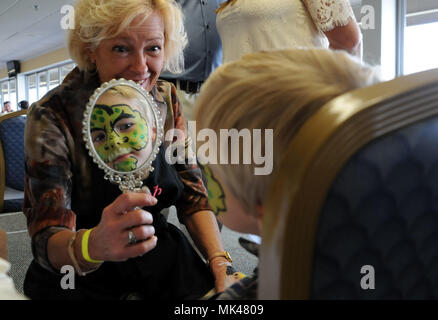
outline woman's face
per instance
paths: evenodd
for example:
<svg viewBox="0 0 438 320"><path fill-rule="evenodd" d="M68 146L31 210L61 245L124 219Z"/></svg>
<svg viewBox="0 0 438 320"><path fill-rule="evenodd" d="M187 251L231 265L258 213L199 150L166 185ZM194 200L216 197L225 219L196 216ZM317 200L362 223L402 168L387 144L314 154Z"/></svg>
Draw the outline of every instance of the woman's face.
<svg viewBox="0 0 438 320"><path fill-rule="evenodd" d="M153 12L142 24L138 24L141 20L140 17L135 18L129 27L115 38L103 40L95 50L89 52L90 61L96 64L97 69L101 82L106 82L115 79L123 78L135 81L149 92L155 84L159 76L163 66L164 60L164 23L162 17L157 13Z"/></svg>
<svg viewBox="0 0 438 320"><path fill-rule="evenodd" d="M138 105L140 103L135 99L128 99L115 96L116 97L105 97L101 98L93 109L90 126L91 136L95 149L102 160L110 167L118 171L127 172L132 171L142 166L151 154L154 135L142 111Z"/></svg>

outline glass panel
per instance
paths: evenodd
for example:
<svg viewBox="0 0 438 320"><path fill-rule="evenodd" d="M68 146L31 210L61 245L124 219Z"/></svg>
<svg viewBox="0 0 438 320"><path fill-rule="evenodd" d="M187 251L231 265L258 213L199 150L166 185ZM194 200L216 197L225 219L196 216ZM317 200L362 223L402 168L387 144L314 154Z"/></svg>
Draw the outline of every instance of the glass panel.
<svg viewBox="0 0 438 320"><path fill-rule="evenodd" d="M16 111L17 109L17 104L16 85L16 79L13 79L9 81L9 98L11 102L11 105L12 111Z"/></svg>
<svg viewBox="0 0 438 320"><path fill-rule="evenodd" d="M50 90L58 86L59 84L59 70L58 68L54 68L49 70L49 90Z"/></svg>
<svg viewBox="0 0 438 320"><path fill-rule="evenodd" d="M404 48L404 73L408 74L422 71L438 67L438 61L437 57L438 47L438 41L431 41L437 33L438 35L438 22L425 24L406 27L405 31Z"/></svg>
<svg viewBox="0 0 438 320"><path fill-rule="evenodd" d="M1 85L1 89L3 98L3 100L2 102L10 101L8 87L8 81L4 81ZM1 109L3 112L3 104L1 105Z"/></svg>
<svg viewBox="0 0 438 320"><path fill-rule="evenodd" d="M47 72L45 71L38 73L39 83L38 99L41 99L47 92Z"/></svg>
<svg viewBox="0 0 438 320"><path fill-rule="evenodd" d="M406 24L407 26L418 25L436 22L438 19L438 5L437 0L407 0L407 6L406 11L407 15Z"/></svg>
<svg viewBox="0 0 438 320"><path fill-rule="evenodd" d="M361 18L363 14L361 12L362 4L362 0L351 0L350 3L352 7L356 20L359 24L361 22Z"/></svg>
<svg viewBox="0 0 438 320"><path fill-rule="evenodd" d="M36 74L32 74L27 77L28 93L29 104L31 104L37 101L38 99L36 81Z"/></svg>
<svg viewBox="0 0 438 320"><path fill-rule="evenodd" d="M61 67L61 82L75 66L75 64L73 63L69 63L71 64L67 64Z"/></svg>

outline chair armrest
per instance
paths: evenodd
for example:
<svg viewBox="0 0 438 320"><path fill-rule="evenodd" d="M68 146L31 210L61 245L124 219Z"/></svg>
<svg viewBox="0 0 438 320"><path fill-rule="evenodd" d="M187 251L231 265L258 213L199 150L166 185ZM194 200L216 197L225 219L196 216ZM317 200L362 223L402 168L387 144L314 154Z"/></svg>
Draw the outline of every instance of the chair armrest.
<svg viewBox="0 0 438 320"><path fill-rule="evenodd" d="M8 256L7 247L7 237L6 233L2 230L0 230L0 258L7 260L7 254Z"/></svg>

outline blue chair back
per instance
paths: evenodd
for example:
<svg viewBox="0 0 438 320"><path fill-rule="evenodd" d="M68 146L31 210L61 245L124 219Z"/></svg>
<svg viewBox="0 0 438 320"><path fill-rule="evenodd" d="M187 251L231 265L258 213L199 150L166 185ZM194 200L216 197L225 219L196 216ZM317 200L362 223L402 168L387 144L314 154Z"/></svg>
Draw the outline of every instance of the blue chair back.
<svg viewBox="0 0 438 320"><path fill-rule="evenodd" d="M376 140L364 147L350 159L337 176L329 191L320 215L317 232L313 268L311 297L319 299L438 299L438 118L434 117L420 123L396 131Z"/></svg>
<svg viewBox="0 0 438 320"><path fill-rule="evenodd" d="M0 187L0 206L3 212L20 211L22 205L23 199L21 196L17 199L12 199L4 200L5 186L18 191L24 192L24 132L26 120L26 110L24 110L0 116L0 140L1 144L0 161L1 166ZM3 207L1 204L3 201Z"/></svg>

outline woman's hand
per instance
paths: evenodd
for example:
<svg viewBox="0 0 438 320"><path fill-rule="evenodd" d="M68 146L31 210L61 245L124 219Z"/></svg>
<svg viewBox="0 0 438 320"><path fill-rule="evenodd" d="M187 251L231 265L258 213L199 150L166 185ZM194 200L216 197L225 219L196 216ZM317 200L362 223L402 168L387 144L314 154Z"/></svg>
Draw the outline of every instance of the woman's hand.
<svg viewBox="0 0 438 320"><path fill-rule="evenodd" d="M227 267L230 264L226 259L221 257L218 257L211 261L210 266L212 272L215 279L215 285L216 291L217 293L222 292L226 289L229 285L226 284L227 274L226 275Z"/></svg>
<svg viewBox="0 0 438 320"><path fill-rule="evenodd" d="M237 272L232 268L232 264L223 257L217 257L210 264L212 272L215 278L215 287L217 293L222 292L226 289L231 286L245 276L242 272ZM228 267L232 269L227 272Z"/></svg>
<svg viewBox="0 0 438 320"><path fill-rule="evenodd" d="M89 241L89 254L92 259L107 261L124 261L130 258L140 256L156 247L157 240L155 235L155 230L152 225L153 219L152 214L139 208L156 205L157 201L155 197L145 193L125 193L116 198L116 200L104 209L102 215L101 220L97 227L91 231ZM129 243L129 231L132 231L137 241L134 245Z"/></svg>

